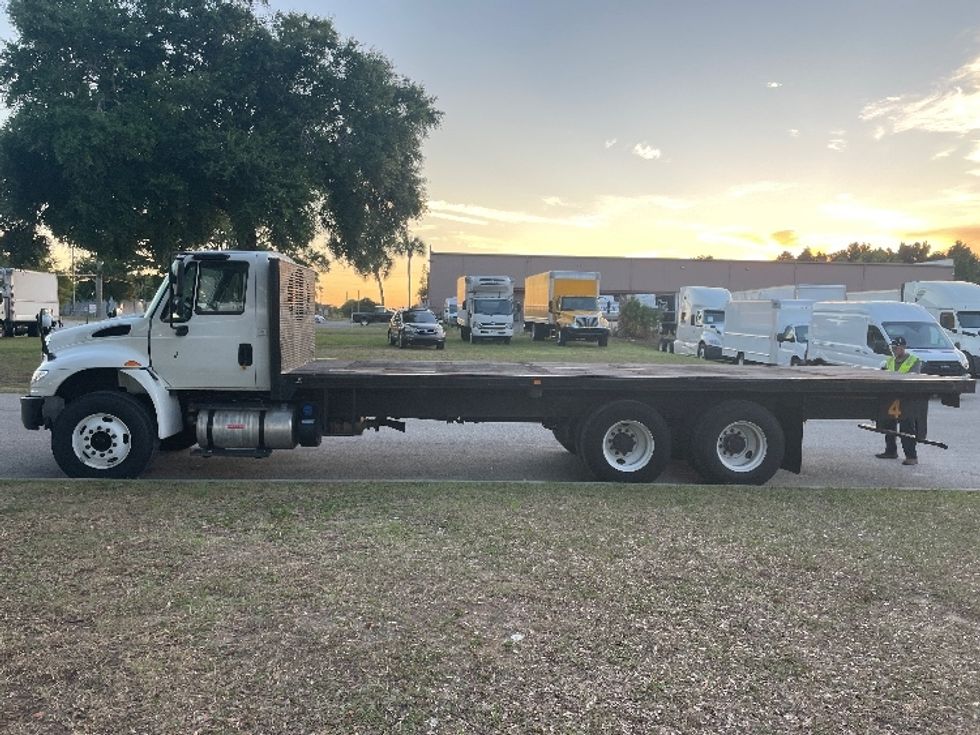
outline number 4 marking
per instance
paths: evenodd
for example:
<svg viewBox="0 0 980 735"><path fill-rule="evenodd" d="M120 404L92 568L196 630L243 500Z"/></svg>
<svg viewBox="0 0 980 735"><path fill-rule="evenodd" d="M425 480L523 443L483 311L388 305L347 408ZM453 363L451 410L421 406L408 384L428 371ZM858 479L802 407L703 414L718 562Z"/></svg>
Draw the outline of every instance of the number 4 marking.
<svg viewBox="0 0 980 735"><path fill-rule="evenodd" d="M887 411L888 415L897 420L902 417L902 410L901 403L900 399L895 399L890 405Z"/></svg>

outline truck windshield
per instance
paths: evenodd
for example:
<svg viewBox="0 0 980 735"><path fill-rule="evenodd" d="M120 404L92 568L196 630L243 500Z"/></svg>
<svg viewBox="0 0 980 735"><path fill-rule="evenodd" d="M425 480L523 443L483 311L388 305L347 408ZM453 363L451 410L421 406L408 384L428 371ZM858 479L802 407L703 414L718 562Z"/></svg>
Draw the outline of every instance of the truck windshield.
<svg viewBox="0 0 980 735"><path fill-rule="evenodd" d="M720 310L705 310L703 313L703 325L723 325L725 317L725 312Z"/></svg>
<svg viewBox="0 0 980 735"><path fill-rule="evenodd" d="M579 296L567 296L561 298L560 305L560 310L565 311L598 311L597 297Z"/></svg>
<svg viewBox="0 0 980 735"><path fill-rule="evenodd" d="M796 325L794 328L797 343L804 343L808 342L808 332L809 328L808 325Z"/></svg>
<svg viewBox="0 0 980 735"><path fill-rule="evenodd" d="M473 300L473 311L478 314L485 315L510 315L512 312L512 302L508 299L494 299L478 298Z"/></svg>
<svg viewBox="0 0 980 735"><path fill-rule="evenodd" d="M980 311L961 311L957 313L959 323L961 328L966 329L980 329Z"/></svg>
<svg viewBox="0 0 980 735"><path fill-rule="evenodd" d="M889 338L893 339L900 336L905 338L910 349L951 349L952 345L946 334L936 322L885 322L882 325Z"/></svg>

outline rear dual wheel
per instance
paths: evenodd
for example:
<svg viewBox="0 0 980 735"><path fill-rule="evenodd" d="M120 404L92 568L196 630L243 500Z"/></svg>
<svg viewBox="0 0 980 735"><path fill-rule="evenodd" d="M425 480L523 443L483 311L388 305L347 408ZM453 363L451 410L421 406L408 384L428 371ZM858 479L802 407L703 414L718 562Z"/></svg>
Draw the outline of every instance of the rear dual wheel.
<svg viewBox="0 0 980 735"><path fill-rule="evenodd" d="M730 400L708 409L695 424L690 440L690 463L708 482L728 484L763 484L773 476L782 464L785 451L785 436L780 422L767 408L749 401Z"/></svg>
<svg viewBox="0 0 980 735"><path fill-rule="evenodd" d="M576 452L599 480L625 482L650 482L662 473L671 457L671 436L669 428L660 413L649 405L636 401L625 400L612 403L600 409L586 419L579 434Z"/></svg>

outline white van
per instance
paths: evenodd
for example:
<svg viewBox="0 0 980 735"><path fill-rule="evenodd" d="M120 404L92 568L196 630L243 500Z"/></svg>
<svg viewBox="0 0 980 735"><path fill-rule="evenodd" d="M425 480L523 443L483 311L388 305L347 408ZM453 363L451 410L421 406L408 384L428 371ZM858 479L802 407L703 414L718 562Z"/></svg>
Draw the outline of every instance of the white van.
<svg viewBox="0 0 980 735"><path fill-rule="evenodd" d="M677 296L677 325L673 348L675 354L692 355L706 359L717 359L721 357L722 340L725 324L725 309L731 298L730 292L725 288L688 286L680 289Z"/></svg>
<svg viewBox="0 0 980 735"><path fill-rule="evenodd" d="M722 356L740 364L748 362L770 365L801 365L805 363L808 332L813 310L813 301L789 299L769 299L765 300L732 300L725 308L725 325L722 340Z"/></svg>
<svg viewBox="0 0 980 735"><path fill-rule="evenodd" d="M904 283L902 290L902 302L916 303L923 307L938 321L959 349L965 353L970 364L970 372L973 377L980 377L980 285L961 281L918 281Z"/></svg>
<svg viewBox="0 0 980 735"><path fill-rule="evenodd" d="M959 376L967 373L968 365L965 355L956 349L945 332L931 315L921 306L897 302L870 301L866 302L819 302L814 305L806 359L812 364L844 365L880 369L891 352L890 341L899 336L906 338L909 351L923 362L922 373Z"/></svg>

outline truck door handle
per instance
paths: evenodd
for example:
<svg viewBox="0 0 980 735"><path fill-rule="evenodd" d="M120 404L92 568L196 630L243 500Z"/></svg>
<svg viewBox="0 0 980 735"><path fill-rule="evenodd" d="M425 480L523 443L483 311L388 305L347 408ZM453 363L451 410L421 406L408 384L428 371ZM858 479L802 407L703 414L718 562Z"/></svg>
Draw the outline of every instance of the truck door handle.
<svg viewBox="0 0 980 735"><path fill-rule="evenodd" d="M175 332L176 336L183 336L187 335L189 330L187 325L180 325L175 328Z"/></svg>
<svg viewBox="0 0 980 735"><path fill-rule="evenodd" d="M252 365L253 361L253 349L251 344L247 343L243 343L239 345L238 352L238 364L244 368Z"/></svg>

